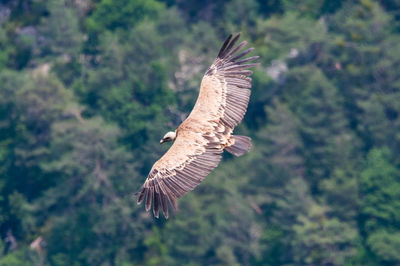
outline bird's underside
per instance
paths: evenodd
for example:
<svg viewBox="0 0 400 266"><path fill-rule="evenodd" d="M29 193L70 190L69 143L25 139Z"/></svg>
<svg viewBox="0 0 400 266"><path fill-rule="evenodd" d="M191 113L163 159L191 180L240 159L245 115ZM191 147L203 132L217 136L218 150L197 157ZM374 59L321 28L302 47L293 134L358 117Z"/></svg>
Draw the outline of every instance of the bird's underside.
<svg viewBox="0 0 400 266"><path fill-rule="evenodd" d="M247 43L245 41L236 46L235 45L240 36L240 32L233 39L231 34L224 43L216 59L206 72L201 83L199 95L195 105L189 116L176 130L175 141L171 147L153 166L144 184L138 193L138 204L145 200L146 211L150 211L152 203L154 216L158 218L160 206L166 218L168 218L168 205L177 210L176 200L194 188L220 163L222 151L226 150L234 155L239 156L247 152L251 146L250 137L232 135L233 129L244 117L250 97L251 78L249 77L253 72L247 69L258 64L248 62L257 59L258 56L244 58L253 48L248 49L238 53Z"/></svg>

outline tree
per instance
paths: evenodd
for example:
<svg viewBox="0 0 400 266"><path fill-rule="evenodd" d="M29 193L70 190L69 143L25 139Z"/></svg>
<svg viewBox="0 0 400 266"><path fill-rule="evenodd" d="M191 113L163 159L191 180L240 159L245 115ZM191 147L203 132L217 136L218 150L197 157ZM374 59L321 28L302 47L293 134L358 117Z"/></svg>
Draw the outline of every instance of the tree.
<svg viewBox="0 0 400 266"><path fill-rule="evenodd" d="M3 155L2 160L2 192L4 203L2 207L2 222L0 226L2 234L10 230L18 237L31 233L34 228L34 222L31 218L28 203L36 198L46 189L53 184L52 178L44 173L40 167L40 162L48 160L48 148L51 124L64 116L63 110L67 104L70 95L56 78L52 76L47 77L41 76L33 77L27 74L18 74L11 72L3 72L1 76L2 84L0 92L2 96L1 119L1 139Z"/></svg>
<svg viewBox="0 0 400 266"><path fill-rule="evenodd" d="M61 56L65 57L65 60L77 60L82 47L83 37L79 29L79 23L76 9L69 6L65 0L52 0L47 2L47 8L49 13L48 17L44 18L39 28L42 35L43 41L41 45L41 50L40 56Z"/></svg>
<svg viewBox="0 0 400 266"><path fill-rule="evenodd" d="M353 147L357 145L354 137L348 129L348 122L341 107L341 99L338 95L337 90L323 74L320 70L310 66L293 68L288 74L283 89L284 93L283 97L290 101L289 104L293 112L298 116L299 122L299 129L302 140L303 146L301 153L305 159L305 176L310 183L313 193L318 192L319 183L322 179L326 179L332 174L335 167L339 165L345 165L347 162L346 158L352 155L352 150L349 150L349 143L353 143ZM289 99L288 96L292 93L296 93L299 97Z"/></svg>
<svg viewBox="0 0 400 266"><path fill-rule="evenodd" d="M109 31L126 31L136 26L140 22L148 19L157 17L163 9L163 5L159 2L152 0L148 1L144 0L134 1L127 1L119 0L115 1L109 0L103 0L98 3L96 7L86 19L85 26L88 33L88 41L86 44L86 51L90 53L96 53L99 39L101 33Z"/></svg>
<svg viewBox="0 0 400 266"><path fill-rule="evenodd" d="M78 94L82 96L84 103L90 105L89 114L100 114L108 121L116 121L125 131L126 142L132 149L142 147L148 138L159 139L159 132L166 131L166 115L170 113L168 106L174 105L175 99L173 92L168 87L167 73L172 72L174 63L168 68L165 62L172 62L172 56L176 55L179 38L174 41L174 35L169 36L167 31L182 27L180 19L170 19L173 14L163 14L162 19L166 16L170 20L171 26L163 28L158 21L140 24L130 31L126 40L121 39L116 35L111 33L105 34L101 40L101 49L102 56L99 62L86 70L87 76L84 77L83 86L78 87Z"/></svg>
<svg viewBox="0 0 400 266"><path fill-rule="evenodd" d="M323 48L319 57L318 62L326 76L331 76L333 84L337 84L337 88L343 96L343 104L346 115L349 119L350 126L363 141L366 153L372 146L393 145L398 150L397 136L399 120L397 105L399 96L398 87L399 81L395 69L399 62L397 57L390 56L399 49L399 40L397 35L390 34L393 24L392 17L385 13L379 5L370 1L362 1L360 5L347 4L331 18L327 20L327 24L335 39Z"/></svg>
<svg viewBox="0 0 400 266"><path fill-rule="evenodd" d="M0 265L395 265L400 264L399 200L400 142L400 85L398 71L400 63L399 0L324 1L252 0L212 1L152 0L148 1L98 0L2 0L0 8ZM214 60L223 39L229 34L239 31L259 57L260 66L253 69L251 99L246 117L233 134L252 136L252 151L239 159L227 153L220 165L196 189L179 200L180 211L170 215L170 219L156 219L141 207L136 207L134 193L139 188L153 164L170 146L157 143L165 131L174 130L191 111L205 70Z"/></svg>
<svg viewBox="0 0 400 266"><path fill-rule="evenodd" d="M296 225L294 225L295 237L292 243L293 247L293 255L295 264L339 265L344 265L349 262L351 258L355 255L358 233L354 225L327 215L325 207L313 202L309 207L306 214L298 216L298 220Z"/></svg>
<svg viewBox="0 0 400 266"><path fill-rule="evenodd" d="M400 203L400 198L398 192L400 188L400 184L399 179L400 175L398 169L393 165L391 151L387 148L371 149L365 161L365 167L360 176L361 212L361 222L367 246L371 251L373 256L376 256L382 263L399 263L400 259L397 248L400 242L400 233L397 225L400 221L400 217L398 213L398 207Z"/></svg>
<svg viewBox="0 0 400 266"><path fill-rule="evenodd" d="M0 27L0 51L1 49L0 56L0 71L1 71L6 68L9 59L10 49L11 48L8 44L7 46L8 39L6 35L6 33L2 27ZM1 21L0 24L1 26Z"/></svg>
<svg viewBox="0 0 400 266"><path fill-rule="evenodd" d="M35 208L46 240L49 260L55 262L62 258L71 263L76 262L87 264L115 263L115 261L129 254L129 250L141 244L141 236L145 230L147 216L141 217L133 207L132 192L139 187L140 182L134 168L135 163L125 149L118 147L119 128L111 125L105 125L102 119L79 120L75 119L54 123L51 145L52 160L41 166L52 176L58 176L56 184L35 202ZM46 217L50 212L53 217L52 224L48 226ZM113 239L120 239L116 243Z"/></svg>

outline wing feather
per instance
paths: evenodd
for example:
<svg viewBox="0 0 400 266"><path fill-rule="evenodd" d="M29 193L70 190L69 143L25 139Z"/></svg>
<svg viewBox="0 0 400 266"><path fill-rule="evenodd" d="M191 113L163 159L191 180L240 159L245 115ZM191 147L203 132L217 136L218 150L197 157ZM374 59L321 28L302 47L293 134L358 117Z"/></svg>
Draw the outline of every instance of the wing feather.
<svg viewBox="0 0 400 266"><path fill-rule="evenodd" d="M157 186L155 186L154 189L154 196L153 213L156 218L160 217L159 216L159 199L161 195L160 190L161 189Z"/></svg>
<svg viewBox="0 0 400 266"><path fill-rule="evenodd" d="M177 138L175 142L163 157L155 163L139 193L138 204L145 200L146 211L149 211L153 201L153 212L155 217L158 217L160 203L165 217L168 218L168 201L174 211L177 210L176 198L180 198L188 192L194 189L218 164L221 158L222 149L215 148L220 144L211 141L200 134L187 130L183 130Z"/></svg>
<svg viewBox="0 0 400 266"><path fill-rule="evenodd" d="M250 76L253 72L249 69L259 64L250 62L260 58L257 56L253 56L246 58L242 58L255 49L251 48L243 50L247 44L246 40L235 46L240 36L240 32L235 37L229 36L223 45L217 57L213 63L208 69L205 74L202 81L198 99L189 117L199 120L203 120L216 121L228 127L231 133L234 128L243 118L246 112L250 96L251 80Z"/></svg>

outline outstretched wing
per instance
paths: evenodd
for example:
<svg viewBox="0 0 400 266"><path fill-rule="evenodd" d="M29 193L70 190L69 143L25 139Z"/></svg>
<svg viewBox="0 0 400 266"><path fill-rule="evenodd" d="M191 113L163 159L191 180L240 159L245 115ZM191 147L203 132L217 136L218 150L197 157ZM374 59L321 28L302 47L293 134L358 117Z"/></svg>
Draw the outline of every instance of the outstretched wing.
<svg viewBox="0 0 400 266"><path fill-rule="evenodd" d="M202 80L201 86L198 99L189 117L200 120L207 120L218 121L221 125L225 127L226 132L232 132L234 128L243 118L246 112L250 96L251 78L252 71L247 69L258 65L258 63L247 63L260 57L254 56L242 59L244 56L254 50L254 48L247 49L237 54L240 50L246 46L247 42L245 41L234 47L240 36L240 32L232 40L232 35L229 36L223 45L216 59L206 72Z"/></svg>
<svg viewBox="0 0 400 266"><path fill-rule="evenodd" d="M231 34L224 43L216 59L206 72L201 84L199 95L195 105L190 115L177 130L177 137L174 143L164 156L155 163L139 193L138 204L145 200L146 211L149 211L153 201L153 214L158 218L161 205L164 216L168 219L168 201L173 209L177 209L176 200L197 186L218 164L221 158L221 154L233 129L243 118L246 111L250 95L251 80L249 76L253 73L248 68L256 66L258 64L247 64L247 62L257 59L258 55L244 59L241 58L253 50L253 48L248 49L236 55L247 43L245 41L234 47L240 36L240 32L233 39Z"/></svg>
<svg viewBox="0 0 400 266"><path fill-rule="evenodd" d="M155 163L139 193L138 200L138 205L145 199L146 212L150 210L152 201L153 201L153 210L154 216L158 218L160 206L166 218L168 218L168 201L175 211L177 209L176 198L179 198L189 191L194 189L219 163L223 149L215 136L205 135L201 132L182 130L178 135L174 143L168 151Z"/></svg>

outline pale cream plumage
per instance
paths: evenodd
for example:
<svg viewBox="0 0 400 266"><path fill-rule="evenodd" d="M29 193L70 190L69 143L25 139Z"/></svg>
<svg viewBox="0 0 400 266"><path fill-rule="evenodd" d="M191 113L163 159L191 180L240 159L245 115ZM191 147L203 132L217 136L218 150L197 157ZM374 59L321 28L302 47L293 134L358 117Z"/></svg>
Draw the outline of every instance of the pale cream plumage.
<svg viewBox="0 0 400 266"><path fill-rule="evenodd" d="M234 55L248 43L244 41L234 48L234 46L240 36L240 32L233 38L231 34L224 43L215 61L206 72L201 83L199 95L195 105L188 118L178 127L174 144L153 166L144 184L139 192L138 204L145 200L146 211L149 211L153 201L153 211L155 218L159 216L160 205L165 217L168 218L168 201L174 210L177 210L176 198L179 198L197 186L218 164L221 159L221 154L225 150L237 156L244 154L251 148L250 137L232 135L234 127L242 120L245 115L250 95L251 78L247 77L253 73L248 68L258 65L244 63L257 59L258 56L240 59L254 49L248 49L236 55Z"/></svg>

